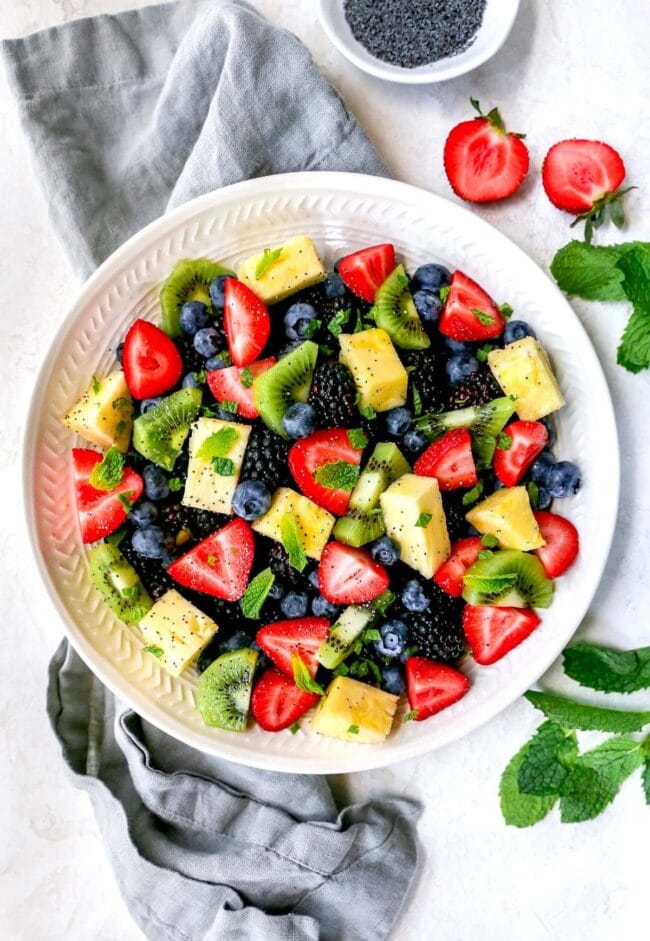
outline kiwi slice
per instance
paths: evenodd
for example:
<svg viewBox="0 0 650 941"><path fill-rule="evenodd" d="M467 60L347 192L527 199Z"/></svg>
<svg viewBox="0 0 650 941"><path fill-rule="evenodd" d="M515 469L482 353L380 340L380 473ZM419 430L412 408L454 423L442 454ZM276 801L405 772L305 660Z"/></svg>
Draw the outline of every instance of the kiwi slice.
<svg viewBox="0 0 650 941"><path fill-rule="evenodd" d="M253 389L254 404L265 423L280 436L287 438L282 422L283 415L289 406L295 401L305 402L308 397L319 348L315 342L307 340L283 357L272 367L257 377L254 382Z"/></svg>
<svg viewBox="0 0 650 941"><path fill-rule="evenodd" d="M192 423L198 416L202 401L202 393L200 389L188 387L177 391L166 397L154 408L137 418L133 427L133 447L142 456L167 470L171 471L180 453Z"/></svg>
<svg viewBox="0 0 650 941"><path fill-rule="evenodd" d="M398 265L378 289L375 297L374 310L376 325L387 332L396 346L407 350L420 350L428 348L431 342L424 329L408 287L409 282L402 265Z"/></svg>
<svg viewBox="0 0 650 941"><path fill-rule="evenodd" d="M161 289L160 296L163 329L170 337L179 337L182 332L180 325L180 309L187 301L198 300L211 307L209 288L213 279L220 275L230 275L234 277L234 272L208 259L200 258L198 259L182 259L177 262Z"/></svg>
<svg viewBox="0 0 650 941"><path fill-rule="evenodd" d="M138 575L120 552L116 545L107 542L94 545L91 549L89 555L91 577L95 586L102 595L106 603L121 621L127 624L138 623L153 605L152 600L142 584Z"/></svg>
<svg viewBox="0 0 650 941"><path fill-rule="evenodd" d="M254 675L258 656L258 652L247 647L235 651L224 653L213 662L199 677L196 702L204 723L209 726L240 732L245 730L246 726Z"/></svg>
<svg viewBox="0 0 650 941"><path fill-rule="evenodd" d="M376 445L368 463L361 474L352 492L347 515L337 520L334 530L334 536L340 541L350 546L359 547L381 536L385 531L385 525L379 503L380 496L393 481L412 469L396 445L391 442L384 442Z"/></svg>
<svg viewBox="0 0 650 941"><path fill-rule="evenodd" d="M346 608L335 623L330 629L328 636L319 649L316 655L318 661L327 669L333 670L344 660L351 650L354 643L375 615L375 610L372 604L367 605L351 605Z"/></svg>
<svg viewBox="0 0 650 941"><path fill-rule="evenodd" d="M472 605L487 605L521 607L548 607L553 600L554 584L546 575L540 560L534 555L519 550L509 549L492 552L488 557L479 560L469 568L464 577L463 600Z"/></svg>
<svg viewBox="0 0 650 941"><path fill-rule="evenodd" d="M468 428L472 434L475 454L479 469L490 466L496 445L498 435L515 411L515 403L509 396L495 399L488 403L436 414L430 413L423 416L414 423L418 431L422 431L429 440L433 441L449 430L459 428Z"/></svg>

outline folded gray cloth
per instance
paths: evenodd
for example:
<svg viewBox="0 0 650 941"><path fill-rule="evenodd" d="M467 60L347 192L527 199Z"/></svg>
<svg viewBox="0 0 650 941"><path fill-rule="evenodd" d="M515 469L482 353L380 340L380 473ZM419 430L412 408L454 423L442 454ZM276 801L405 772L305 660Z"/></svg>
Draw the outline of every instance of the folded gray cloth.
<svg viewBox="0 0 650 941"><path fill-rule="evenodd" d="M79 274L87 274L128 236L167 209L211 189L249 177L294 170L333 169L378 173L385 170L365 135L294 36L271 26L244 4L200 0L84 20L1 44L4 60L56 228ZM47 710L76 783L90 795L122 895L145 935L157 941L303 941L378 941L386 935L405 898L416 867L415 805L404 800L377 800L337 812L326 779L256 771L203 755L162 734L114 699L64 641L51 663Z"/></svg>

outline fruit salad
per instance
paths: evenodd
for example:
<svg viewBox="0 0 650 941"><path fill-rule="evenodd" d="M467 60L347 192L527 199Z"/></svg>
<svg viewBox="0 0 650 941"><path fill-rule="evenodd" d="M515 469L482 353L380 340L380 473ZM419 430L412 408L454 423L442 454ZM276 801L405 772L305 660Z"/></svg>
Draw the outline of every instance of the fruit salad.
<svg viewBox="0 0 650 941"><path fill-rule="evenodd" d="M309 236L298 236L247 259L234 272L206 258L178 261L160 292L160 326L137 318L116 350L116 367L106 376L92 376L87 390L62 419L88 445L71 449L81 539L88 544L91 579L113 613L140 636L144 651L173 676L198 671L197 706L206 725L241 733L254 721L267 732L295 731L308 720L312 732L356 743L381 743L399 721L423 721L457 702L469 691L468 658L488 668L526 640L553 599L554 585L578 554L578 532L552 505L573 495L582 482L576 464L555 458L552 415L565 404L548 356L531 327L489 296L468 274L428 261L409 275L390 243L365 247L339 259L329 271Z"/></svg>

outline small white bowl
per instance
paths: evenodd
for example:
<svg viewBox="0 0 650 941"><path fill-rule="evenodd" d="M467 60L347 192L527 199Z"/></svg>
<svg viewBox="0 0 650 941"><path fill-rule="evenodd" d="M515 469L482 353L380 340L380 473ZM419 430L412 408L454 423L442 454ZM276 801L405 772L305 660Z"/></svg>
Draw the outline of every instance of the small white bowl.
<svg viewBox="0 0 650 941"><path fill-rule="evenodd" d="M464 52L415 68L406 68L390 64L371 55L363 45L355 39L345 17L343 0L318 0L318 11L321 24L328 37L342 55L363 71L380 78L390 81L409 84L424 84L444 81L469 72L481 65L494 55L504 43L512 27L518 11L520 0L487 0L483 21L470 46Z"/></svg>

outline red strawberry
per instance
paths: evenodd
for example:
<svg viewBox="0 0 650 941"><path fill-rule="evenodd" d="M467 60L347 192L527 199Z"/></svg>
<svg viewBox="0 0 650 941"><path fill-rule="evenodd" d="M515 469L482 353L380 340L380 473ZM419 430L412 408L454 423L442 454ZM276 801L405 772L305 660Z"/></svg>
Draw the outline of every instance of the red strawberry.
<svg viewBox="0 0 650 941"><path fill-rule="evenodd" d="M494 470L499 480L507 487L515 486L523 477L528 469L547 444L549 435L547 429L541 422L517 420L508 425L503 432L498 438L493 461Z"/></svg>
<svg viewBox="0 0 650 941"><path fill-rule="evenodd" d="M102 454L90 449L80 449L74 448L72 452L76 501L79 517L83 543L91 543L107 536L119 528L126 518L126 510L117 496L122 493L129 501L134 502L140 497L143 489L143 479L134 471L125 467L119 484L113 489L109 491L95 489L88 481L93 468L102 460Z"/></svg>
<svg viewBox="0 0 650 941"><path fill-rule="evenodd" d="M384 567L374 561L367 551L350 547L335 541L327 544L321 556L318 571L318 580L321 593L328 601L337 604L360 604L371 600L382 594L389 587L389 577Z"/></svg>
<svg viewBox="0 0 650 941"><path fill-rule="evenodd" d="M377 290L386 279L396 266L394 245L386 243L369 247L344 257L338 263L338 272L344 283L354 294L371 303L374 301Z"/></svg>
<svg viewBox="0 0 650 941"><path fill-rule="evenodd" d="M416 712L415 720L421 721L441 711L461 699L467 692L470 686L468 678L461 672L445 664L437 663L420 656L411 656L406 659L406 676L409 707Z"/></svg>
<svg viewBox="0 0 650 941"><path fill-rule="evenodd" d="M546 544L534 553L540 560L548 577L555 578L561 575L572 565L579 551L579 535L575 526L568 520L558 515L545 511L536 511L534 515Z"/></svg>
<svg viewBox="0 0 650 941"><path fill-rule="evenodd" d="M289 468L296 483L304 495L308 497L320 506L337 515L344 515L348 508L352 487L352 480L348 481L348 489L325 486L317 481L315 475L317 471L327 465L344 464L359 466L363 452L363 448L355 448L351 445L347 430L339 429L320 430L305 438L299 440L291 447L288 457ZM344 473L347 469L342 465L339 470ZM331 469L336 477L336 467Z"/></svg>
<svg viewBox="0 0 650 941"><path fill-rule="evenodd" d="M414 471L416 475L436 478L441 490L452 490L460 488L469 488L475 486L478 480L471 448L471 437L468 429L460 428L448 431L427 448L414 464Z"/></svg>
<svg viewBox="0 0 650 941"><path fill-rule="evenodd" d="M153 398L160 395L172 388L180 379L183 369L181 356L175 344L161 329L145 320L138 319L131 326L125 337L122 359L122 363L126 382L130 392L137 399Z"/></svg>
<svg viewBox="0 0 650 941"><path fill-rule="evenodd" d="M220 402L230 401L238 404L237 413L240 417L251 419L256 418L259 414L253 403L253 381L257 376L271 368L277 362L274 356L252 363L247 367L241 367L233 366L207 373L207 383L215 399ZM246 368L250 374L245 373Z"/></svg>
<svg viewBox="0 0 650 941"><path fill-rule="evenodd" d="M253 562L255 547L253 533L248 523L237 518L205 539L170 565L166 572L176 581L185 587L219 598L231 601L240 600L246 587Z"/></svg>
<svg viewBox="0 0 650 941"><path fill-rule="evenodd" d="M319 617L306 617L280 621L264 626L257 632L256 639L258 645L284 675L292 679L294 674L292 660L293 653L299 655L313 679L318 667L316 653L328 635L330 623L327 619Z"/></svg>
<svg viewBox="0 0 650 941"><path fill-rule="evenodd" d="M483 606L466 605L463 614L463 628L474 657L479 664L488 665L496 662L525 640L540 623L540 619L533 610L510 607Z"/></svg>
<svg viewBox="0 0 650 941"><path fill-rule="evenodd" d="M227 278L225 282L224 325L230 355L235 366L243 367L252 363L257 359L267 343L270 333L270 318L266 306L245 284L233 278Z"/></svg>
<svg viewBox="0 0 650 941"><path fill-rule="evenodd" d="M505 320L492 299L476 282L460 271L456 271L453 275L439 323L440 332L445 336L461 342L486 340L501 335L505 325Z"/></svg>
<svg viewBox="0 0 650 941"><path fill-rule="evenodd" d="M471 100L480 117L460 123L451 130L444 147L444 166L450 184L455 193L463 199L476 203L488 202L510 196L519 188L529 170L529 152L522 139L524 135L508 132L496 107L484 116L477 102Z"/></svg>
<svg viewBox="0 0 650 941"><path fill-rule="evenodd" d="M440 588L454 597L461 597L464 586L463 578L468 568L475 563L482 548L480 537L470 537L457 541L451 548L450 555L435 573L433 578Z"/></svg>
<svg viewBox="0 0 650 941"><path fill-rule="evenodd" d="M268 668L262 674L253 691L251 702L251 711L256 721L264 730L275 732L288 728L295 722L309 709L317 703L320 698L318 694L303 692L296 684L273 668Z"/></svg>

